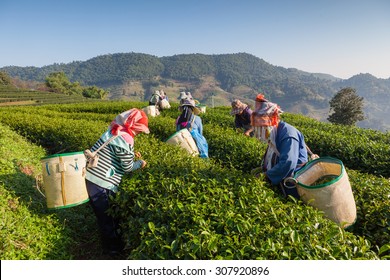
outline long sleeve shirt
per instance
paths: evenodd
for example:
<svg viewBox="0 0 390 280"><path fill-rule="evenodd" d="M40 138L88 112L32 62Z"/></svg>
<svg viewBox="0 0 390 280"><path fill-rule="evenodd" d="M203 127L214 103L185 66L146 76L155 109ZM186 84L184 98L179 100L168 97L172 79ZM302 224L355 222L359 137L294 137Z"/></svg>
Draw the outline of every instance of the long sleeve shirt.
<svg viewBox="0 0 390 280"><path fill-rule="evenodd" d="M303 134L298 130L294 127L284 122L280 122L277 128L277 132L275 141L277 149L280 155L277 159L277 163L270 169L266 173L267 177L271 180L272 184L276 185L278 184L287 177L291 175L302 167L308 160L307 150Z"/></svg>
<svg viewBox="0 0 390 280"><path fill-rule="evenodd" d="M86 179L96 184L101 187L117 192L120 183L124 174L129 173L141 167L142 163L140 160L134 161L134 149L132 145L128 144L122 136L118 136L107 145L97 152L99 158L97 167L91 168L87 166ZM110 131L106 131L101 137L93 146L90 151L94 152L101 146L112 136Z"/></svg>
<svg viewBox="0 0 390 280"><path fill-rule="evenodd" d="M203 135L203 126L202 121L200 117L196 115L193 115L193 117L188 123L186 127L188 129L193 128L191 129L196 130L200 133L199 134ZM176 131L180 130L179 124L178 126L177 124ZM176 125L178 120L178 118L176 121Z"/></svg>
<svg viewBox="0 0 390 280"><path fill-rule="evenodd" d="M243 128L249 126L251 122L251 118L252 110L251 110L248 105L243 111L241 114L236 114L235 117L235 127L238 128Z"/></svg>

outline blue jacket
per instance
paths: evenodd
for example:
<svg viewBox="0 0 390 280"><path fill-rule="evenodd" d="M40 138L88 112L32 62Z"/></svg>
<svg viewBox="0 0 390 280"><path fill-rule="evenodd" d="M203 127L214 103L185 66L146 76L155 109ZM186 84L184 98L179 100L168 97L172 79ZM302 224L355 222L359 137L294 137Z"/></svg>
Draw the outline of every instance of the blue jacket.
<svg viewBox="0 0 390 280"><path fill-rule="evenodd" d="M272 184L276 185L283 181L282 180L291 175L302 167L308 160L308 156L305 142L303 134L297 129L291 125L283 121L278 124L277 131L275 142L276 142L276 147L280 154L276 161L276 163L270 170L266 171L267 177L271 180Z"/></svg>
<svg viewBox="0 0 390 280"><path fill-rule="evenodd" d="M188 129L192 127L192 130L196 130L200 133L199 134L203 135L203 126L202 121L200 117L194 114L193 117L192 119L191 117L191 121L189 121L186 127ZM180 130L180 126L178 125L177 124L176 131L178 131ZM177 120L176 121L177 123Z"/></svg>

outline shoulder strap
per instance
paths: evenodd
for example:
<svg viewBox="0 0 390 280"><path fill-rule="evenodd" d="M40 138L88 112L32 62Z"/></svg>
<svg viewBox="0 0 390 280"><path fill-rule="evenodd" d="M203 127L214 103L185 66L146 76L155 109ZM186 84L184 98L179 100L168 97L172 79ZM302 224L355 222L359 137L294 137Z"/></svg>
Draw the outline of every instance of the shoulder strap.
<svg viewBox="0 0 390 280"><path fill-rule="evenodd" d="M306 148L309 155L312 156L313 154L313 153L310 148L306 145Z"/></svg>
<svg viewBox="0 0 390 280"><path fill-rule="evenodd" d="M193 114L191 124L189 128L187 129L191 132L193 128L193 124L195 120L195 116L196 118L195 114Z"/></svg>
<svg viewBox="0 0 390 280"><path fill-rule="evenodd" d="M93 152L94 156L95 155L102 149L108 145L108 144L122 134L119 131L118 135L115 135L111 137L102 144L98 149Z"/></svg>

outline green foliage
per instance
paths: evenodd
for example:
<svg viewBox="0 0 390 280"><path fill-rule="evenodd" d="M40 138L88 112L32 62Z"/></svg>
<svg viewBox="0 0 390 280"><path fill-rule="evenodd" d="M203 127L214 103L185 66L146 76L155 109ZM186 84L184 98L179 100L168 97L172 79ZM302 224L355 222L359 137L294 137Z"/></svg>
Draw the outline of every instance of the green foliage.
<svg viewBox="0 0 390 280"><path fill-rule="evenodd" d="M87 98L104 99L107 97L108 93L107 91L101 88L99 88L95 86L88 86L90 87L83 88L82 93L83 96Z"/></svg>
<svg viewBox="0 0 390 280"><path fill-rule="evenodd" d="M198 81L202 77L206 75L210 75L214 74L216 70L212 56L205 55L199 54L194 54L190 55L176 55L169 57L164 57L160 59L164 65L164 71L163 76L168 78L181 80L192 81Z"/></svg>
<svg viewBox="0 0 390 280"><path fill-rule="evenodd" d="M25 112L5 112L2 116L2 122L5 124L12 125L12 128L31 141L44 147L48 150L50 154L84 150L87 147L91 146L104 131L108 127L107 123L99 121L94 121L85 119L73 120L62 118L60 113L56 119L51 116L29 114ZM17 119L18 123L15 123L15 119Z"/></svg>
<svg viewBox="0 0 390 280"><path fill-rule="evenodd" d="M83 87L77 82L71 83L68 78L64 72L55 72L57 73L52 73L47 76L46 81L46 86L50 89L55 92L60 93L67 95L81 95L87 98L105 99L108 94L106 90L99 88L95 86Z"/></svg>
<svg viewBox="0 0 390 280"><path fill-rule="evenodd" d="M81 80L88 85L97 85L102 86L107 84L110 85L114 83L122 83L127 80L132 79L140 80L145 79L150 79L159 75L163 71L164 67L160 60L155 56L137 53L118 53L116 54L103 55L91 59L83 63L78 64L70 71L68 73L73 80Z"/></svg>
<svg viewBox="0 0 390 280"><path fill-rule="evenodd" d="M183 151L161 144L153 138L144 136L136 142L148 162L148 168L123 179L122 190L114 201L121 210L117 212L124 222L122 226L126 235L131 259L338 259L375 258L374 254L369 252L369 243L363 239L357 239L333 225L312 208L293 201L286 202L281 200L260 181L237 170L221 167L213 162L191 157ZM316 223L322 225L319 231ZM352 248L348 242L355 244Z"/></svg>
<svg viewBox="0 0 390 280"><path fill-rule="evenodd" d="M347 125L354 125L358 121L364 120L363 103L363 97L359 97L356 93L356 90L353 88L347 87L349 88L344 88L337 92L337 94L333 97L329 103L331 109L333 113L329 115L328 120L332 123Z"/></svg>
<svg viewBox="0 0 390 280"><path fill-rule="evenodd" d="M0 86L0 105L32 105L55 104L59 104L80 102L84 102L89 101L80 95L65 95L61 93L57 93L44 91L40 91L21 89L16 88L13 86Z"/></svg>
<svg viewBox="0 0 390 280"><path fill-rule="evenodd" d="M374 176L369 174L359 173L353 170L348 170L350 181L353 186L359 186L354 189L354 193L358 210L358 215L357 220L351 231L356 234L362 236L369 236L379 248L380 247L390 244L390 191L390 184L389 179ZM384 203L378 203L378 201L384 201Z"/></svg>
<svg viewBox="0 0 390 280"><path fill-rule="evenodd" d="M0 68L0 71L6 72L12 77L17 77L24 80L44 81L49 73L64 72L72 82L77 81L86 86L96 85L105 89L120 88L132 81L142 82L144 94L150 92L150 83L172 84L178 83L186 84L194 89L203 90L197 82L205 77L211 77L215 79L215 85L237 96L253 100L256 92L260 91L265 93L268 99L279 104L286 111L293 111L300 110L303 114L309 111L316 115L320 114L324 117L322 111L329 109L329 101L340 88L354 87L366 101L365 113L371 117L358 124L362 127L370 127L384 131L389 130L389 124L385 121L390 107L388 103L390 88L389 79L379 79L369 74L360 74L344 80L326 74L310 73L291 68L288 69L272 65L257 57L244 53L214 55L192 54L161 57L138 53L118 53L98 56L86 61L78 61L66 64L55 64L42 67L23 67L11 66ZM225 102L232 96L221 95ZM205 92L203 102L208 98L210 93ZM245 91L235 90L244 87Z"/></svg>
<svg viewBox="0 0 390 280"><path fill-rule="evenodd" d="M8 67L2 68L12 76L17 76L24 80L32 80L43 81L48 74L55 72L64 72L73 81L79 81L86 85L95 85L109 87L114 84L121 84L132 79L151 82L157 77L188 82L195 82L208 75L214 76L223 89L227 91L238 85L244 85L267 93L272 100L280 102L283 107L289 104L291 98L309 100L322 103L318 100L318 95L330 97L334 92L331 81L326 79L320 79L313 75L293 69L284 69L280 67L276 67L252 55L245 53L214 55L192 54L177 55L159 58L155 56L138 53L118 53L99 56L83 62L74 62L67 64L54 64L40 68L32 67ZM289 97L288 102L282 101L285 96Z"/></svg>
<svg viewBox="0 0 390 280"><path fill-rule="evenodd" d="M53 91L58 93L62 93L67 95L71 95L75 94L77 95L81 95L82 91L82 89L79 83L71 83L67 77L64 72L55 72L57 73L52 73L47 76L46 81L46 86L52 90Z"/></svg>
<svg viewBox="0 0 390 280"><path fill-rule="evenodd" d="M68 230L54 214L47 211L44 199L34 188L35 180L34 176L39 174L40 166L39 159L46 154L43 149L32 145L28 143L18 135L7 128L0 124L0 213L1 217L0 232L0 259L4 260L9 259L29 260L30 259L67 259L72 258L67 249L71 245L71 241Z"/></svg>
<svg viewBox="0 0 390 280"><path fill-rule="evenodd" d="M0 85L10 85L11 83L11 79L7 73L2 71L0 71Z"/></svg>
<svg viewBox="0 0 390 280"><path fill-rule="evenodd" d="M390 182L377 174L372 175L348 169L351 183L358 208L358 219L354 227L346 231L325 218L321 212L292 198L284 199L260 178L254 178L250 173L251 168L257 167L266 147L257 140L237 134L231 125L233 121L228 108L211 109L201 116L204 121L204 134L210 145L210 159L192 157L180 148L163 143L175 130L174 122L179 113L173 104L172 110L164 110L160 116L149 119L151 134L136 136L135 149L141 152L148 164L146 169L136 171L122 181L120 191L114 201L116 207L111 209L112 214L120 218L126 242L126 257L130 259L334 259L388 259L390 201L386 198L390 192ZM50 151L56 152L61 148L67 151L79 151L90 147L102 133L115 115L132 107L142 108L146 103L110 102L96 102L85 104L63 105L0 109L1 120L19 133L40 144ZM313 150L322 147L347 159L353 145L361 147L354 150L355 156L367 164L372 162L365 148L369 140L385 145L389 144L386 134L371 134L361 130L345 130L347 136L340 141L340 145L323 135L316 136L322 125L307 118L286 114L286 118L312 133L307 137ZM86 221L74 211L67 216L86 232L92 228L96 229L96 225L89 221L81 226L80 221ZM342 137L337 131L340 126L330 125L322 127L337 140ZM314 149L312 144L319 142L323 137L327 141L325 145L319 144ZM75 243L85 242L82 236L76 235ZM359 133L367 142L357 140L354 133ZM387 165L386 160L377 158L380 164ZM344 161L347 168L354 162ZM385 172L385 168L378 170Z"/></svg>

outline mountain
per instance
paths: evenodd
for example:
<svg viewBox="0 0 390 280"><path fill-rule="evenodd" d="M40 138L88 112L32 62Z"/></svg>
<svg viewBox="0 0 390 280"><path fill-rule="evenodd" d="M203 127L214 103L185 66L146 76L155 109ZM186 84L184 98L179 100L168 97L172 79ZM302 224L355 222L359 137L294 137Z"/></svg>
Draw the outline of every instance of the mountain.
<svg viewBox="0 0 390 280"><path fill-rule="evenodd" d="M169 97L175 99L182 90L191 91L196 99L209 106L228 106L233 98L239 98L253 106L255 94L262 92L270 100L279 104L284 111L304 114L325 122L329 112L329 101L339 89L346 87L354 87L358 95L364 97L366 120L357 124L360 126L385 131L390 129L390 120L386 116L386 112L390 112L390 79L379 79L369 74L359 74L347 79L342 79L323 73L311 73L292 68L285 68L272 65L261 59L250 54L244 53L212 55L196 54L185 54L162 57L139 53L117 53L98 56L86 61L77 61L66 64L55 64L42 67L25 67L7 66L0 69L6 72L12 77L18 77L23 80L43 81L49 73L63 71L72 82L77 81L84 85L95 85L109 90L111 99L147 100L151 93L156 89L162 88L167 92Z"/></svg>

